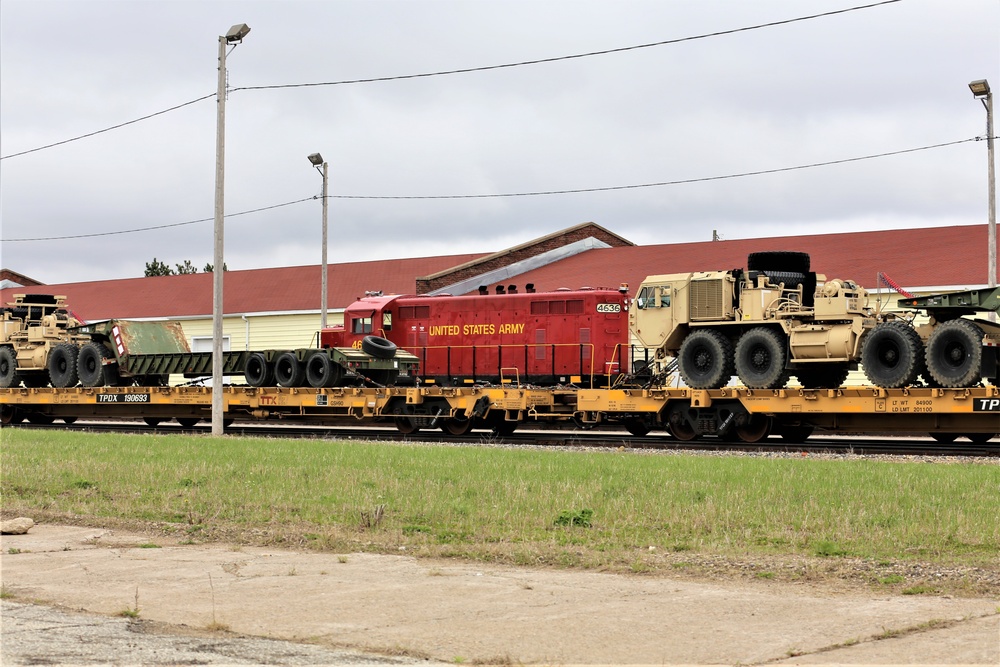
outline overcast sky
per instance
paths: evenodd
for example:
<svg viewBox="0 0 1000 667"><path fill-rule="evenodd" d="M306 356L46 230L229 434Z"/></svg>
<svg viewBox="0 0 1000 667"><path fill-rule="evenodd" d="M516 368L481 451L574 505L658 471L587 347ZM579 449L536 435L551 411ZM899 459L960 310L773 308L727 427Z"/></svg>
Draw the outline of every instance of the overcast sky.
<svg viewBox="0 0 1000 667"><path fill-rule="evenodd" d="M227 57L230 93L226 105L225 261L230 270L320 264L322 178L306 157L319 151L330 164L330 262L494 251L591 220L640 245L725 239L986 223L987 217L987 142L975 141L874 159L728 179L700 180L906 151L986 136L986 112L967 84L985 77L1000 91L1000 0L908 0L768 27L754 26L867 5L874 0L363 0L201 1L3 0L0 4L0 156L2 266L49 284L138 277L154 257L173 266L189 259L200 269L213 258L218 40L233 24L246 23L252 31ZM258 89L247 88L402 76L554 58L676 40L682 41L606 54L474 72L363 83ZM341 196L386 197L507 194L607 188L681 181L695 182L570 194L448 199L349 199ZM204 98L141 122L41 150L35 150Z"/></svg>

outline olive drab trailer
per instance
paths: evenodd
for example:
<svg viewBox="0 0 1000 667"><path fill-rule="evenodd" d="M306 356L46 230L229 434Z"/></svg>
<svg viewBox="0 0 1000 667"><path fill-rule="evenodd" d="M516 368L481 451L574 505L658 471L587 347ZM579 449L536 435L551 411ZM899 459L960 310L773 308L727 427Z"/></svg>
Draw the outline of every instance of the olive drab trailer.
<svg viewBox="0 0 1000 667"><path fill-rule="evenodd" d="M188 378L203 377L212 375L212 352L191 352L180 322L173 321L142 321L118 319L82 324L67 313L64 296L34 295L15 295L15 302L3 311L3 337L0 341L0 387L72 387L79 384L85 387L114 386L166 386L171 375L182 375ZM223 375L242 376L250 386L327 387L366 384L382 386L413 379L418 363L416 357L379 339L359 349L336 348L224 352Z"/></svg>
<svg viewBox="0 0 1000 667"><path fill-rule="evenodd" d="M985 320L970 321L962 316L998 311L998 290L979 290L900 301L910 311L878 312L870 303L868 292L851 280L831 279L811 271L809 254L779 251L750 253L746 269L650 276L644 281L630 309L630 332L665 365L672 356L685 383L696 390L725 387L735 374L748 389L781 389L795 375L803 388L840 388L851 370L861 367L870 381L877 387L900 388L920 383L934 387L970 387L997 376L996 348L1000 341L1000 327ZM929 323L915 326L917 314L929 315Z"/></svg>

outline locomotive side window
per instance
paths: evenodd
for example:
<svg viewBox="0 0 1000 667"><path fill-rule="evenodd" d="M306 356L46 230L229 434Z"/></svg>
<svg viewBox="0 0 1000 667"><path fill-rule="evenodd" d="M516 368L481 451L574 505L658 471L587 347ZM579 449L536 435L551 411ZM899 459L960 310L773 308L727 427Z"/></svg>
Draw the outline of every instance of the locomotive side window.
<svg viewBox="0 0 1000 667"><path fill-rule="evenodd" d="M390 331L392 328L392 313L388 311L383 313L382 320L382 327L384 331Z"/></svg>
<svg viewBox="0 0 1000 667"><path fill-rule="evenodd" d="M580 314L584 312L584 304L583 300L571 300L566 302L566 313L573 314Z"/></svg>
<svg viewBox="0 0 1000 667"><path fill-rule="evenodd" d="M546 301L535 301L530 304L530 311L532 315L544 315L549 313L549 303Z"/></svg>
<svg viewBox="0 0 1000 667"><path fill-rule="evenodd" d="M357 334L368 334L372 333L372 316L355 318L352 321L352 333Z"/></svg>
<svg viewBox="0 0 1000 667"><path fill-rule="evenodd" d="M549 304L549 312L552 314L565 314L566 310L566 301L551 301Z"/></svg>

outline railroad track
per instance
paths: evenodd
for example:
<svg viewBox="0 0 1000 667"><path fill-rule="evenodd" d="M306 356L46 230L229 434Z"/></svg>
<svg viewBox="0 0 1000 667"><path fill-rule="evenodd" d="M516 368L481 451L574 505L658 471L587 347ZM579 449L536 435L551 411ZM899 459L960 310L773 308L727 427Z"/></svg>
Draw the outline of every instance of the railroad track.
<svg viewBox="0 0 1000 667"><path fill-rule="evenodd" d="M382 425L361 426L282 424L255 422L236 422L225 429L229 435L268 438L356 440L361 441L430 443L477 446L538 447L587 450L610 449L694 451L708 453L742 452L747 453L770 453L922 456L927 457L1000 457L1000 438L980 445L962 438L950 443L939 443L928 437L814 435L802 443L790 443L775 435L753 444L710 436L684 442L662 432L654 432L642 437L634 437L623 430L522 428L510 435L497 436L488 431L475 431L463 436L455 436L436 429L425 429L412 434L402 434L394 426ZM188 428L176 423L163 423L155 427L136 420L80 420L72 423L36 424L24 423L15 428L74 430L86 432L152 434L211 433L207 421Z"/></svg>

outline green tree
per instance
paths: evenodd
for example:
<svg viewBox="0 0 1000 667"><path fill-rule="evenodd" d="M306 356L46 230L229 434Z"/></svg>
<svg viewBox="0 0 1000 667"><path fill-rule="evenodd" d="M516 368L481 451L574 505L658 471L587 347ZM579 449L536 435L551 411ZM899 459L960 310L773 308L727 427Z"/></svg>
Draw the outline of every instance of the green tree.
<svg viewBox="0 0 1000 667"><path fill-rule="evenodd" d="M154 256L152 262L147 262L145 266L145 277L173 275L173 270L165 263L159 261Z"/></svg>
<svg viewBox="0 0 1000 667"><path fill-rule="evenodd" d="M203 272L210 273L214 271L214 265L211 263L206 263L205 267L203 268ZM223 264L223 272L229 271L225 262Z"/></svg>
<svg viewBox="0 0 1000 667"><path fill-rule="evenodd" d="M176 264L176 274L181 275L192 274L197 273L197 270L190 260L185 260L183 264Z"/></svg>

